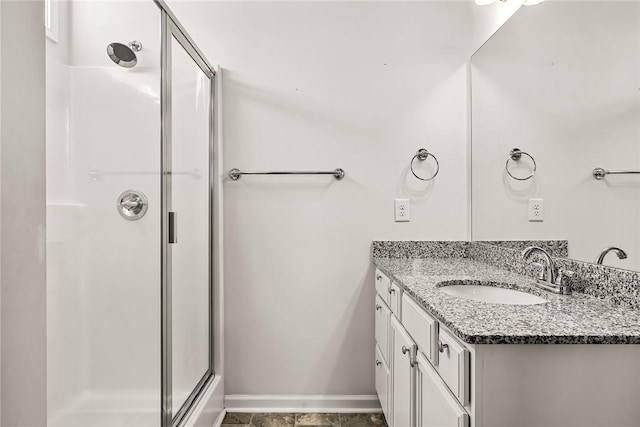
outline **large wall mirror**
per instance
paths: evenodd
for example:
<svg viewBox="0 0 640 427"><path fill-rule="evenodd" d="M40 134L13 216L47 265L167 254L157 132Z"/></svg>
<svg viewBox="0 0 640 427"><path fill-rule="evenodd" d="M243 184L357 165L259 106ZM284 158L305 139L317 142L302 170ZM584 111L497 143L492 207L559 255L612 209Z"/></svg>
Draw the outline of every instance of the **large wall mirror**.
<svg viewBox="0 0 640 427"><path fill-rule="evenodd" d="M603 264L631 270L640 270L640 174L608 174L597 180L593 172L595 168L616 171L640 171L640 1L576 1L548 0L540 5L521 8L472 58L472 232L474 240L568 240L568 257L593 263L605 249L616 246L628 256L621 260L613 250L604 259ZM510 156L512 149L519 149L522 153ZM543 208L536 215L534 207Z"/></svg>

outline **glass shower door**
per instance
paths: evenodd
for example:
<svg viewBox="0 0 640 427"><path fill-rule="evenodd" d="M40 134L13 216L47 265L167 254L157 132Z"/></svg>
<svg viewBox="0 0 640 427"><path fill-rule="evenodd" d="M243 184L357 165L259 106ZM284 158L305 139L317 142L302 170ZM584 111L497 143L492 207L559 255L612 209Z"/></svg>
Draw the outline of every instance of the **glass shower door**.
<svg viewBox="0 0 640 427"><path fill-rule="evenodd" d="M167 333L166 388L171 397L166 404L171 411L172 425L179 423L202 387L212 375L212 324L211 247L212 243L211 228L211 119L212 79L199 63L200 58L177 28L168 21L166 75L168 84L165 120L168 120L164 170L165 179L167 256L165 277L169 297L166 302L167 314Z"/></svg>

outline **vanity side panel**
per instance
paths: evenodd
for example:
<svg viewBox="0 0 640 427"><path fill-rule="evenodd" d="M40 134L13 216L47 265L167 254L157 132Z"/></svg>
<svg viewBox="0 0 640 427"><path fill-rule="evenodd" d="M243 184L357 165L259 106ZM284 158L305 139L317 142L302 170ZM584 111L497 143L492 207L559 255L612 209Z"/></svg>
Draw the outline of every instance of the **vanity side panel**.
<svg viewBox="0 0 640 427"><path fill-rule="evenodd" d="M483 408L475 413L475 427L537 427L541 426L574 427L601 426L631 427L640 425L640 407L638 399L640 392L640 345L476 345L475 349L478 363L474 385L476 408Z"/></svg>

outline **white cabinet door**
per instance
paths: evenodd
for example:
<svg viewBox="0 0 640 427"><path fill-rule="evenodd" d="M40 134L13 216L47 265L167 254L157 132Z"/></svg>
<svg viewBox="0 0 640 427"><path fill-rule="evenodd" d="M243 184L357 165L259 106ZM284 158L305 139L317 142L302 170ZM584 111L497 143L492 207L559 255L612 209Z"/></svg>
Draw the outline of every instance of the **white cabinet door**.
<svg viewBox="0 0 640 427"><path fill-rule="evenodd" d="M469 416L453 396L445 384L424 356L418 353L417 360L418 364L416 384L416 398L417 404L416 413L417 427L469 427Z"/></svg>
<svg viewBox="0 0 640 427"><path fill-rule="evenodd" d="M390 420L389 390L390 384L389 385L390 373L388 366L383 358L379 348L376 346L375 375L375 386L384 415L386 420Z"/></svg>
<svg viewBox="0 0 640 427"><path fill-rule="evenodd" d="M390 310L378 294L375 301L375 336L376 342L382 354L384 360L388 366L390 362L389 355L389 325L391 313Z"/></svg>
<svg viewBox="0 0 640 427"><path fill-rule="evenodd" d="M412 377L414 369L411 367L410 360L413 350L414 343L402 325L394 315L391 315L391 323L393 342L391 355L392 361L392 398L393 404L392 419L393 421L391 427L413 427L412 422L413 397L412 388Z"/></svg>
<svg viewBox="0 0 640 427"><path fill-rule="evenodd" d="M464 405L469 404L469 351L463 346L451 334L441 327L439 333L438 352L439 350L437 369L441 377L449 387L453 393L460 401Z"/></svg>
<svg viewBox="0 0 640 427"><path fill-rule="evenodd" d="M390 283L390 287L389 291L390 295L389 306L391 310L396 316L399 319L401 319L401 301L403 292L401 288L397 285L393 283Z"/></svg>
<svg viewBox="0 0 640 427"><path fill-rule="evenodd" d="M383 273L378 269L376 269L375 274L375 287L377 292L388 306L390 302L391 284L390 279Z"/></svg>

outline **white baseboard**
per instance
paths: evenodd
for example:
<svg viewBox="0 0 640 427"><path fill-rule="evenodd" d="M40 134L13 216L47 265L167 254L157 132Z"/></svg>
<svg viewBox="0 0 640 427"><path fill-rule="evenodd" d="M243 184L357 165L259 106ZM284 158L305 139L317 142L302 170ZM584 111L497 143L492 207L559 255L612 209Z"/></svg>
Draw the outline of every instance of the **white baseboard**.
<svg viewBox="0 0 640 427"><path fill-rule="evenodd" d="M326 413L378 413L382 411L378 397L374 395L225 395L225 408L227 412L281 412Z"/></svg>

